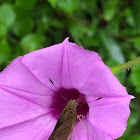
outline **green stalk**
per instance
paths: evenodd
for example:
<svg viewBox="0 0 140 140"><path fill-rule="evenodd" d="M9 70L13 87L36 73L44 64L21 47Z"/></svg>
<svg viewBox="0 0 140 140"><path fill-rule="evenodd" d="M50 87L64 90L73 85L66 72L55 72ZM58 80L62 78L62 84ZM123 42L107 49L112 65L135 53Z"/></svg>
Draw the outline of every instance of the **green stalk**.
<svg viewBox="0 0 140 140"><path fill-rule="evenodd" d="M111 71L115 74L125 70L131 68L136 65L140 63L140 57L139 57L136 59L125 63L112 68L111 67Z"/></svg>

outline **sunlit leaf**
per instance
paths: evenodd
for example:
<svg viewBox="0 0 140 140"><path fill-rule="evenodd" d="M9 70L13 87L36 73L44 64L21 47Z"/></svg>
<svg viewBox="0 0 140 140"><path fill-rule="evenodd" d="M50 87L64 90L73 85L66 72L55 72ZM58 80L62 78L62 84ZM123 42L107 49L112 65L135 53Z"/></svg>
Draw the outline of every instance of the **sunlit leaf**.
<svg viewBox="0 0 140 140"><path fill-rule="evenodd" d="M121 49L121 45L120 47L117 42L110 36L102 30L100 30L100 34L99 32L101 40L104 46L105 46L112 58L120 63L123 63L124 61L124 56Z"/></svg>

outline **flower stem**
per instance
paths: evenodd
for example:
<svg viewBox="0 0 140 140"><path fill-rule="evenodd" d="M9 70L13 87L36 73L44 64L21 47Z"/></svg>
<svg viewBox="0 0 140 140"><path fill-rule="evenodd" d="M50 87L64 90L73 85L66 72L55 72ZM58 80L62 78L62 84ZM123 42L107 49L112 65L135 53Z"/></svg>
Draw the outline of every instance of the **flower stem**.
<svg viewBox="0 0 140 140"><path fill-rule="evenodd" d="M118 73L127 69L131 68L137 64L139 64L140 62L140 57L139 57L136 59L125 63L112 68L111 67L111 71L115 74L116 73Z"/></svg>

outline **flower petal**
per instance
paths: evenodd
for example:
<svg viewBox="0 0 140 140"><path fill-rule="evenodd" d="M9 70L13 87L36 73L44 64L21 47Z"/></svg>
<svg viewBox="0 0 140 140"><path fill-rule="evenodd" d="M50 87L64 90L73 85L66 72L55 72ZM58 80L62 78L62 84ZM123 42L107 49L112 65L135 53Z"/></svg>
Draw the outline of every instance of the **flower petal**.
<svg viewBox="0 0 140 140"><path fill-rule="evenodd" d="M23 57L19 57L17 58L11 62L12 63L0 73L0 85L7 86L5 87L10 87L15 89L24 91L30 93L40 95L50 95L54 92L48 88L39 81L29 70L29 69L26 68L21 61Z"/></svg>
<svg viewBox="0 0 140 140"><path fill-rule="evenodd" d="M51 85L49 80L47 79L50 79L55 83L56 87L60 87L80 89L85 81L86 78L88 74L92 67L92 65L101 60L101 59L98 55L98 54L92 51L86 51L81 47L80 47L74 43L70 43L67 38L66 38L63 43L62 43L43 49L25 55L22 61L35 76L43 83L49 87L53 89L54 89L53 85Z"/></svg>
<svg viewBox="0 0 140 140"><path fill-rule="evenodd" d="M48 111L47 110L41 107L26 100L20 97L15 95L0 88L0 129L5 128L3 127L8 127L12 125L23 122L36 117L40 115L44 114Z"/></svg>
<svg viewBox="0 0 140 140"><path fill-rule="evenodd" d="M29 120L23 123L21 123L11 126L1 129L0 130L0 138L3 140L44 140L42 139L47 140L51 133L56 122L56 121L52 116L48 115L41 115L43 116L39 116L35 118Z"/></svg>
<svg viewBox="0 0 140 140"><path fill-rule="evenodd" d="M82 93L87 94L85 95L90 95L98 97L121 97L127 95L129 95L128 94L125 87L121 84L108 67L101 61L97 63L95 64L97 65L93 65L92 69L87 77L85 82L83 86L80 91Z"/></svg>
<svg viewBox="0 0 140 140"><path fill-rule="evenodd" d="M130 113L129 105L130 101L133 97L134 96L125 96L127 97L115 98L103 98L94 102L89 103L89 115L88 119L92 124L94 126L102 132L112 136L115 139L123 135L123 134L126 129L128 117L129 117Z"/></svg>
<svg viewBox="0 0 140 140"><path fill-rule="evenodd" d="M19 90L21 89L16 89L9 87L0 85L0 88L5 90L6 91L13 94L14 95L19 96L19 97L24 99L22 100L27 100L27 101L38 105L42 107L47 109L51 107L52 105L53 100L53 96L52 95L54 94L50 95L45 95L47 96L43 95L40 95L32 93L30 93L25 91ZM52 93L52 92L53 91L49 92Z"/></svg>
<svg viewBox="0 0 140 140"><path fill-rule="evenodd" d="M70 75L71 81L72 81L72 85L73 85L75 89L80 90L83 85L84 84L86 79L94 65L96 66L96 63L99 63L97 62L102 60L101 59L97 53L92 51L86 50L85 50L81 47L80 47L74 43L68 42L67 43L67 49L68 59Z"/></svg>
<svg viewBox="0 0 140 140"><path fill-rule="evenodd" d="M72 136L72 140L112 140L114 139L110 136L106 134L99 131L98 129L94 128L92 124L86 119L87 120L83 119L82 118L82 123L80 122L78 122L74 128Z"/></svg>
<svg viewBox="0 0 140 140"><path fill-rule="evenodd" d="M67 39L63 41L65 42L59 44L48 47L44 49L38 50L34 52L27 54L24 56L22 61L27 68L45 85L51 88L52 89L54 89L54 87L49 80L50 78L58 89L60 87L71 88L72 86L70 80L68 66L67 60L66 45Z"/></svg>

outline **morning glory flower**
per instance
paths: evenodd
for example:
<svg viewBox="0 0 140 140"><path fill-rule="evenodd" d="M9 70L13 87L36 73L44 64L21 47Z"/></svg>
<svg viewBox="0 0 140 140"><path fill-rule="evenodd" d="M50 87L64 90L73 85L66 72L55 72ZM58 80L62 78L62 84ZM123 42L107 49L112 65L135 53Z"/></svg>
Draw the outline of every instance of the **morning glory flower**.
<svg viewBox="0 0 140 140"><path fill-rule="evenodd" d="M78 119L72 134L72 140L93 140L112 140L122 136L127 126L127 121L130 114L130 110L129 106L130 100L134 98L134 97L128 94L125 87L120 83L111 71L103 62L97 53L93 51L85 50L74 43L69 42L67 37L62 43L38 50L17 58L10 63L11 64L0 73L0 140L47 140L53 131L53 130L61 112L65 107L67 103L61 95L62 94L67 100L74 99L78 101L79 105L78 115L83 115L82 124ZM52 80L55 86L49 81Z"/></svg>

